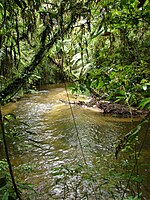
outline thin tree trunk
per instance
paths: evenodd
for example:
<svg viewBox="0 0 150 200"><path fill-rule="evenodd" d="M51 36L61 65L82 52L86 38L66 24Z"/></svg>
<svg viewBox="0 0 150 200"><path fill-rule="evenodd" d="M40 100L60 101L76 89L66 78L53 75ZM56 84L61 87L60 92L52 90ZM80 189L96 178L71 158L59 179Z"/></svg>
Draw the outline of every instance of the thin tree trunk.
<svg viewBox="0 0 150 200"><path fill-rule="evenodd" d="M8 164L11 177L13 186L14 188L14 190L16 194L17 199L21 200L21 198L17 187L13 173L12 166L10 161L8 149L6 139L4 126L3 121L1 110L1 105L0 108L0 126L2 134L4 147L6 156L6 159Z"/></svg>

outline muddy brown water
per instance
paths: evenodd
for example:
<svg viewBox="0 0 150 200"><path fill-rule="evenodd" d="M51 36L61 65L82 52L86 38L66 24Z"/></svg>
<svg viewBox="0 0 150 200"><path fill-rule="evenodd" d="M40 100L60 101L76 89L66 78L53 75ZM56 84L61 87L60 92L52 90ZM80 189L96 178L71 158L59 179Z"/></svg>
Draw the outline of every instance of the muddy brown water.
<svg viewBox="0 0 150 200"><path fill-rule="evenodd" d="M110 195L110 191L101 190L101 196L95 196L93 190L97 188L97 187L90 183L91 179L84 174L84 180L83 181L74 167L79 168L81 175L82 173L82 166L85 166L82 151L83 151L88 169L87 175L93 170L94 165L99 166L100 170L98 176L93 172L97 179L101 179L108 170L113 162L116 162L114 154L111 154L114 150L113 146L118 137L127 133L139 123L139 119L134 120L134 122L127 118L119 118L105 115L96 111L83 108L76 105L70 105L63 103L59 100L62 99L68 102L68 98L64 88L62 85L50 85L41 87L37 93L25 95L21 100L15 103L10 103L3 107L3 114L10 113L14 113L22 123L17 126L16 131L23 138L20 140L14 140L11 144L9 148L12 163L14 168L15 174L21 182L33 184L34 192L24 191L24 199L93 199L115 199ZM146 134L149 130L149 127L144 127L140 137L142 138L146 137L141 153L141 165L140 174L145 177L141 187L145 199L150 199L150 137ZM75 101L77 97L70 96L70 100ZM116 199L121 199L121 193L117 196L116 194ZM84 101L84 96L80 99Z"/></svg>

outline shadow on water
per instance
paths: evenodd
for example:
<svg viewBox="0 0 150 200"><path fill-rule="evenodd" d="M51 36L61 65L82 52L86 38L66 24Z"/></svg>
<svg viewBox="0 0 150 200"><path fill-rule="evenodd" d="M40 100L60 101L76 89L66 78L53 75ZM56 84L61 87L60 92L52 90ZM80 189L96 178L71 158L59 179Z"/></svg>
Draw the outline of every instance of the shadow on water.
<svg viewBox="0 0 150 200"><path fill-rule="evenodd" d="M66 169L66 165L70 167L75 166L84 165L83 160L82 153L78 139L79 136L83 149L87 164L91 169L97 161L97 156L102 157L103 161L100 164L101 171L99 172L101 177L109 168L112 162L116 162L112 152L114 151L113 144L119 136L128 133L139 122L133 122L129 119L117 118L108 116L73 105L72 106L76 124L79 134L77 135L70 109L70 105L65 104L58 100L63 99L68 102L66 93L63 87L53 86L44 86L41 90L34 94L25 95L19 102L6 105L3 109L3 113L13 112L18 116L19 120L24 122L23 126L28 123L27 130L21 133L23 139L16 141L10 146L11 160L16 170L16 174L21 181L27 182L33 184L37 193L33 195L33 199L75 199L73 191L73 188L71 191L66 189L71 194L62 194L62 189L64 192L64 184L62 184L62 180L67 180L65 183L67 188L69 184L72 188L71 184L76 178L80 182L77 173L69 182L63 171L65 169L68 174L71 173L71 169ZM150 163L149 159L150 145L150 141L148 137L142 150L142 156L141 163L148 165L142 167L142 173L146 178L143 187L143 193L150 198L150 190L148 182L150 178ZM90 198L86 198L85 191L83 199L94 199L93 194ZM104 199L108 199L106 194L104 192ZM79 190L85 190L82 185ZM144 131L149 131L145 129L142 133L144 138ZM74 101L73 97L69 97ZM80 197L76 199L81 199Z"/></svg>

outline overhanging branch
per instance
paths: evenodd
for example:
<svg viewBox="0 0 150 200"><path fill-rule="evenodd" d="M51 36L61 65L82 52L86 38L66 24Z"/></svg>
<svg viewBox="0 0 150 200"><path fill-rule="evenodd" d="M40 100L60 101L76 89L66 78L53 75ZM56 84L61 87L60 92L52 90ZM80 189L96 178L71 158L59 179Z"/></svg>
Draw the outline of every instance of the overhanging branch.
<svg viewBox="0 0 150 200"><path fill-rule="evenodd" d="M61 37L61 34L65 35L69 31L71 27L75 22L75 20L73 21L71 21L69 25L65 28L64 28L63 32L59 29L54 35L50 42L47 45L43 46L41 44L41 47L37 54L34 56L33 60L30 65L25 68L22 73L20 77L18 77L9 84L8 85L7 87L0 92L0 101L3 105L5 102L9 102L11 98L15 95L26 82L27 80L31 75L38 65L39 65L46 54Z"/></svg>

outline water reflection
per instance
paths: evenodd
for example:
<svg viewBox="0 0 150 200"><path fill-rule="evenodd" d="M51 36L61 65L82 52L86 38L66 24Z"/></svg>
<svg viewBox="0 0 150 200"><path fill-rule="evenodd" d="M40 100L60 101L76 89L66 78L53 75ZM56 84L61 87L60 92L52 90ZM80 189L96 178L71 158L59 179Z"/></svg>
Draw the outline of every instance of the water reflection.
<svg viewBox="0 0 150 200"><path fill-rule="evenodd" d="M76 132L69 105L63 103L58 99L63 99L67 102L67 96L64 89L62 87L58 88L50 88L48 86L36 94L31 94L24 97L17 103L5 106L3 112L5 113L8 111L14 112L19 118L21 120L29 125L29 129L30 131L24 138L23 142L11 147L11 159L17 170L22 166L26 166L26 170L17 176L22 176L22 180L37 185L35 188L37 192L35 199L54 199L50 196L53 194L56 199L63 199L62 194L62 188L65 187L58 184L58 187L54 187L56 180L59 180L63 174L59 174L58 172L60 168L67 164L83 163L82 153ZM131 123L130 119L122 119L105 116L99 113L81 108L72 104L72 107L80 139L81 140L85 156L89 167L93 165L96 160L96 156L102 156L103 158L114 151L113 144L120 135L128 133L138 122ZM143 158L149 158L148 151L149 153L149 142L145 148L145 154L143 150ZM108 158L105 162L101 163L101 168L106 168L107 164L109 167ZM73 199L71 191L70 192L70 196L65 198ZM78 182L76 179L80 177L72 176ZM92 194L90 199L94 199ZM146 170L144 174L148 174ZM116 158L111 158L110 161L114 159ZM70 180L69 185L73 180ZM81 190L86 190L86 187ZM16 151L16 146L18 147ZM56 173L58 173L56 177ZM150 196L150 194L146 193Z"/></svg>

